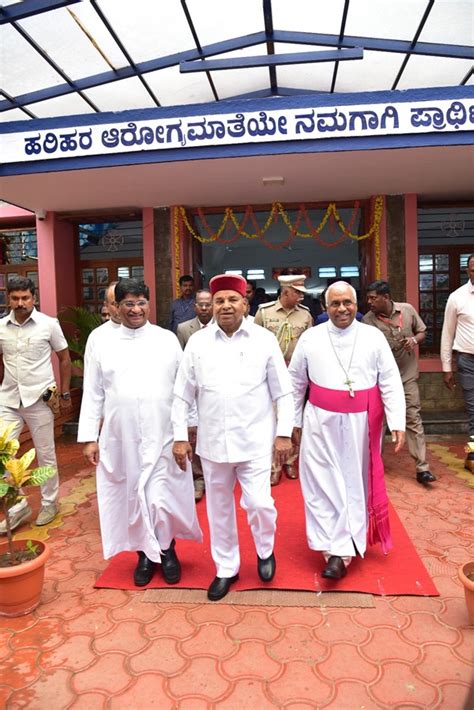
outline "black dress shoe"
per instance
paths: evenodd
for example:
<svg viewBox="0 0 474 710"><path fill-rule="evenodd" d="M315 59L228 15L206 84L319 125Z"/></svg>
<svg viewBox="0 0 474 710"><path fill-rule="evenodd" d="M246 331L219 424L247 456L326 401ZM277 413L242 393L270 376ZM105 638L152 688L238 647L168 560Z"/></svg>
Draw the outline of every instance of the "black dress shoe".
<svg viewBox="0 0 474 710"><path fill-rule="evenodd" d="M264 582L268 582L272 580L274 576L276 568L276 561L273 552L267 559L263 559L257 556L257 564L258 572L260 579Z"/></svg>
<svg viewBox="0 0 474 710"><path fill-rule="evenodd" d="M330 579L338 580L342 578L347 575L347 570L345 565L341 557L333 555L329 557L325 568L322 573L322 577Z"/></svg>
<svg viewBox="0 0 474 710"><path fill-rule="evenodd" d="M156 563L149 559L143 551L139 551L138 554L139 561L134 571L134 582L136 586L146 586L151 580L154 574L156 567Z"/></svg>
<svg viewBox="0 0 474 710"><path fill-rule="evenodd" d="M173 540L167 550L162 551L162 558L161 563L162 571L165 581L169 584L175 584L179 582L181 577L181 566L175 551L175 540Z"/></svg>
<svg viewBox="0 0 474 710"><path fill-rule="evenodd" d="M221 599L227 595L231 586L234 582L238 580L239 576L237 573L235 576L228 578L221 578L216 576L212 582L208 589L207 595L209 600L214 601Z"/></svg>
<svg viewBox="0 0 474 710"><path fill-rule="evenodd" d="M435 476L429 471L427 471L429 470L421 472L417 472L416 477L417 482L418 482L422 484L426 484L431 483L437 480Z"/></svg>

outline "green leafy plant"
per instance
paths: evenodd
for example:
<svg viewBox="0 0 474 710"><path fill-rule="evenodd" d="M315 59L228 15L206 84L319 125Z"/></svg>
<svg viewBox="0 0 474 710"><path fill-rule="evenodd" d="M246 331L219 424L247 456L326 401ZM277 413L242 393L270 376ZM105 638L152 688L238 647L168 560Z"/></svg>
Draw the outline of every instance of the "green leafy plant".
<svg viewBox="0 0 474 710"><path fill-rule="evenodd" d="M75 384L82 385L82 375L84 367L84 356L87 340L91 332L102 323L101 319L99 314L91 312L84 308L79 306L69 307L60 317L61 324L73 325L73 329L68 329L74 333L71 335L67 335L67 328L65 328L68 345L69 349L75 358L72 361L72 365L80 373L74 376Z"/></svg>
<svg viewBox="0 0 474 710"><path fill-rule="evenodd" d="M8 551L3 557L2 566L15 566L27 559L32 559L38 555L38 548L32 541L28 541L25 550L14 550L9 510L15 504L26 497L23 486L40 485L55 474L55 468L48 466L44 466L33 469L29 468L35 456L35 448L31 449L19 458L15 458L19 448L19 440L10 436L15 424L6 425L0 422L0 499L5 517L6 525Z"/></svg>

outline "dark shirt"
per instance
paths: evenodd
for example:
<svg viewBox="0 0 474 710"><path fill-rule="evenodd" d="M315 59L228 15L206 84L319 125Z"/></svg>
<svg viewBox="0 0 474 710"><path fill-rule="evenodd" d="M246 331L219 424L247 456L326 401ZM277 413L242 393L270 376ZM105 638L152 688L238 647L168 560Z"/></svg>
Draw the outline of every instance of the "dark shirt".
<svg viewBox="0 0 474 710"><path fill-rule="evenodd" d="M192 297L188 299L178 298L173 301L171 307L170 324L169 329L173 331L176 335L178 324L185 322L196 317L194 306L195 299L193 295Z"/></svg>

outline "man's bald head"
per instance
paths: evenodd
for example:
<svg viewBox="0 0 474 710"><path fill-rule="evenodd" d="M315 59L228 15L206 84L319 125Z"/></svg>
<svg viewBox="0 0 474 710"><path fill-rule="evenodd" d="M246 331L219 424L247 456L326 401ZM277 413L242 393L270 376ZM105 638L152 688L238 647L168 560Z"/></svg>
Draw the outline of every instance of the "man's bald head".
<svg viewBox="0 0 474 710"><path fill-rule="evenodd" d="M336 288L348 288L352 295L353 300L357 305L357 294L355 290L352 285L344 281L338 281L330 285L325 291L325 303L327 307L329 301L331 289Z"/></svg>
<svg viewBox="0 0 474 710"><path fill-rule="evenodd" d="M110 315L110 319L116 324L120 324L121 322L119 315L119 311L115 299L115 286L117 285L118 281L112 281L108 286L105 293L104 304L106 305Z"/></svg>
<svg viewBox="0 0 474 710"><path fill-rule="evenodd" d="M357 310L357 296L354 288L349 284L343 281L339 281L329 286L326 293L326 303L328 316L332 323L337 327L343 329L351 325L356 316Z"/></svg>

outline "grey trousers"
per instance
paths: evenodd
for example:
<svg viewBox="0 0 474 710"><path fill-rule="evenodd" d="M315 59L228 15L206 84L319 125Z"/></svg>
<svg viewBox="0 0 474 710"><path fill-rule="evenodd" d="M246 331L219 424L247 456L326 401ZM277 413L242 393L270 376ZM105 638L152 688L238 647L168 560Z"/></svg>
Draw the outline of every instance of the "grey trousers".
<svg viewBox="0 0 474 710"><path fill-rule="evenodd" d="M457 352L456 357L459 384L462 386L465 407L469 422L469 435L474 437L474 355L460 352Z"/></svg>
<svg viewBox="0 0 474 710"><path fill-rule="evenodd" d="M429 470L428 464L426 460L426 448L424 431L421 416L421 410L419 389L417 380L413 379L403 383L406 405L406 436L407 446L411 457L415 460L417 473Z"/></svg>

